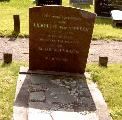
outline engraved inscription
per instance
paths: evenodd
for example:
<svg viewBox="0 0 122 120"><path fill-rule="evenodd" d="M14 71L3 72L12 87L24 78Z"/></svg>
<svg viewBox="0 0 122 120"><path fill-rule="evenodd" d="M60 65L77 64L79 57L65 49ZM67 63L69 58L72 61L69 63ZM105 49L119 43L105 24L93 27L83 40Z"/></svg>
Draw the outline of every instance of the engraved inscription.
<svg viewBox="0 0 122 120"><path fill-rule="evenodd" d="M66 27L64 26L60 26L53 24L55 25L51 24L47 24L35 23L34 21L33 26L33 27L37 29L38 28L43 29L47 29L45 28L49 29L53 29L64 30L70 30L79 31L83 31L88 32L88 28L81 26L82 27L76 26L71 27L73 26Z"/></svg>
<svg viewBox="0 0 122 120"><path fill-rule="evenodd" d="M39 47L37 48L41 51L54 52L58 52L56 53L61 52L73 54L79 54L79 51L78 51L74 49L62 49L64 48L60 49L50 48L45 48Z"/></svg>
<svg viewBox="0 0 122 120"><path fill-rule="evenodd" d="M45 60L58 61L68 62L68 59L66 58L62 58L62 59L59 57L45 57Z"/></svg>

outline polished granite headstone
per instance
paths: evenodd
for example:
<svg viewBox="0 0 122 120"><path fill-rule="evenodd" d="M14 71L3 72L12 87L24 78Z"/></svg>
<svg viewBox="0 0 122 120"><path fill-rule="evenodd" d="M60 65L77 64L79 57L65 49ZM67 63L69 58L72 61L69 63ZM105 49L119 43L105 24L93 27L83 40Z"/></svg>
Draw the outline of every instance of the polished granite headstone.
<svg viewBox="0 0 122 120"><path fill-rule="evenodd" d="M38 7L30 8L29 13L29 37L30 35L29 42L29 69L32 70L37 70L54 71L61 72L80 73L84 73L86 65L90 44L93 30L95 18L95 14L79 9L69 7L57 6L44 6L42 7Z"/></svg>

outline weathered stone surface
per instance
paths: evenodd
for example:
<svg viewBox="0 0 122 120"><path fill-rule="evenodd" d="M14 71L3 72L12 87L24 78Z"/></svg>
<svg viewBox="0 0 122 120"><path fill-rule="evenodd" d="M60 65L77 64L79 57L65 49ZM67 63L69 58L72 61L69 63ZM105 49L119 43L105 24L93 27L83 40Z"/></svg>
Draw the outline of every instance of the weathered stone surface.
<svg viewBox="0 0 122 120"><path fill-rule="evenodd" d="M68 90L72 87L70 86L71 82L68 87L67 89L67 86L63 85L65 86L60 85L61 83L61 81L60 83L58 79L58 81L60 84L59 85L60 86L58 86L54 88L55 87L50 87L45 93L47 100L51 101L53 103L65 104L67 104L65 105L70 104L76 101L77 99L75 98L79 95L76 96L75 94L78 94L76 93L72 94L71 91ZM57 82L55 79L53 82L54 83L58 85ZM60 87L61 86L63 87Z"/></svg>
<svg viewBox="0 0 122 120"><path fill-rule="evenodd" d="M85 79L81 77L58 76L50 75L50 77L46 77L46 81L46 82L43 81L45 78L43 80L44 75L40 75L40 82L42 78L42 83L41 81L40 84L36 85L35 84L31 84L30 89L30 96L32 92L32 91L36 91L32 93L37 93L38 90L39 93L39 91L44 93L45 97L45 99L44 103L46 103L50 105L52 107L48 110L55 111L57 110L62 111L60 110L67 111L77 111L77 112L86 110L93 111L95 110L94 102L93 101L90 92L88 88L87 83L85 83ZM37 99L36 97L36 102L40 101L39 100L39 98ZM34 78L35 80L35 78L32 74L32 78ZM38 81L39 79L39 75L37 79ZM83 101L87 100L86 101L86 102ZM92 110L91 108L92 106Z"/></svg>
<svg viewBox="0 0 122 120"><path fill-rule="evenodd" d="M44 75L32 75L31 78L31 84L36 85L49 83L49 78L50 80L52 76Z"/></svg>
<svg viewBox="0 0 122 120"><path fill-rule="evenodd" d="M74 80L69 77L65 76L56 76L56 79L49 80L49 82L50 83L46 83L49 88L44 91L43 92L50 91L50 94L48 95L52 96L53 100L57 99L59 97L60 99L58 99L59 101L56 102L56 101L53 102L49 99L45 97L46 98L45 101L39 102L33 102L28 100L23 99L24 100L20 99L16 100L17 104L14 105L14 112L13 116L14 120L61 120L59 119L68 120L111 120L111 118L108 111L107 106L102 96L102 95L95 84L89 81L87 84L83 77L83 81L81 78L78 78L74 79ZM19 96L21 96L21 98L25 98L25 94L26 92L27 96L26 98L30 97L28 95L28 93L33 93L31 92L32 91L28 92L29 87L32 86L37 89L39 85L36 85L30 84L31 75L20 74L20 75L17 82L17 87L16 98ZM75 91L79 92L83 90L89 92L90 96L85 95L85 92L83 96L71 95L71 91ZM75 101L71 103L72 100L70 100L69 99L69 98L66 98L67 100L68 101L64 102L65 100L64 94L65 95L68 97L70 96L70 98L71 99L76 98L78 99L73 100ZM74 84L71 90L65 87L67 86L71 86L73 82L73 84ZM51 84L58 87L57 88L57 89L54 88ZM78 87L80 83L81 86L86 86L84 87ZM59 85L64 84L63 88ZM63 97L63 101L59 100L62 99ZM59 88L59 90L57 90L58 88ZM40 97L37 98L40 99ZM75 80L76 82L73 81Z"/></svg>
<svg viewBox="0 0 122 120"><path fill-rule="evenodd" d="M29 37L30 35L29 44L29 69L32 70L39 70L54 71L61 72L80 73L84 73L86 65L88 53L92 35L95 17L95 14L78 9L74 8L59 6L45 6L41 7L38 7L30 8L29 13Z"/></svg>
<svg viewBox="0 0 122 120"><path fill-rule="evenodd" d="M35 102L44 102L46 99L45 95L43 91L38 91L40 92L31 92L30 95L30 101Z"/></svg>
<svg viewBox="0 0 122 120"><path fill-rule="evenodd" d="M30 92L34 92L45 91L49 89L47 84L42 84L38 85L30 85L29 88Z"/></svg>

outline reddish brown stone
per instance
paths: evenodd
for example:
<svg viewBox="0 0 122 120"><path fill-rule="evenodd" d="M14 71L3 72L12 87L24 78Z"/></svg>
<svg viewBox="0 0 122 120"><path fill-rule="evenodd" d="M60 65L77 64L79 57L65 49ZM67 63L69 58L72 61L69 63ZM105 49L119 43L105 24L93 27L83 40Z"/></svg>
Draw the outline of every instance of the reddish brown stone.
<svg viewBox="0 0 122 120"><path fill-rule="evenodd" d="M29 44L29 69L32 70L41 70L52 71L63 72L80 73L84 73L86 65L88 54L90 44L92 35L95 17L95 14L78 9L74 8L59 6L44 6L42 7L38 7L30 8L29 13L29 33L30 37Z"/></svg>

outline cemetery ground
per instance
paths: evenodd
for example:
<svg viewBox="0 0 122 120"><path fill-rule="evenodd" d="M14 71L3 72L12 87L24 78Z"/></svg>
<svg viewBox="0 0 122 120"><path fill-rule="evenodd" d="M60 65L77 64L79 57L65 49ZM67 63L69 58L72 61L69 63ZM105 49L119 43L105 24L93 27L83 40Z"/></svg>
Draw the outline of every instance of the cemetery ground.
<svg viewBox="0 0 122 120"><path fill-rule="evenodd" d="M88 63L87 66L86 71L91 73L92 79L97 84L101 91L109 107L110 113L113 119L114 120L121 120L122 118L122 67L122 63L116 63L108 64L108 68L100 67L99 68L98 64L92 63ZM0 64L0 120L10 120L12 115L13 105L13 101L15 93L16 85L16 81L17 79L20 66L28 66L28 62L26 62L14 61L12 64L4 65L1 59ZM32 0L11 0L8 2L0 2L0 14L1 12L0 16L0 36L3 37L9 37L14 36L13 29L13 16L14 14L18 14L20 15L21 25L21 31L19 35L19 37L28 37L28 8L32 6L36 6L33 4ZM113 28L111 24L112 24L112 22L110 18L97 18L96 21L94 29L93 38L93 39L97 40L101 39L114 40L122 41L122 30L119 28ZM93 12L93 7L92 5L88 6L83 5L82 8ZM63 0L63 5L67 6L71 6L68 2L67 0ZM81 7L81 4L80 6L76 4L75 3L74 7ZM27 53L23 51L23 52L26 56Z"/></svg>
<svg viewBox="0 0 122 120"><path fill-rule="evenodd" d="M88 57L88 61L89 61L87 65L86 71L91 73L92 79L98 86L102 93L108 105L110 111L111 117L112 115L113 120L121 120L122 118L122 92L122 58L121 53L122 51L121 42L113 41L93 41L91 42L90 53L91 57ZM1 38L0 41L1 41L0 48L1 53L0 54L0 103L0 120L10 120L12 114L13 106L14 94L15 96L16 83L20 66L28 66L28 39L22 38L24 39L19 38L15 39L15 40L11 38ZM6 50L10 51L12 50L14 54L13 55L13 63L9 65L3 65L2 61L3 57L2 56L3 51L8 51ZM100 67L98 65L98 57L100 53L105 53L103 52L107 53L108 57L109 57L108 68Z"/></svg>

